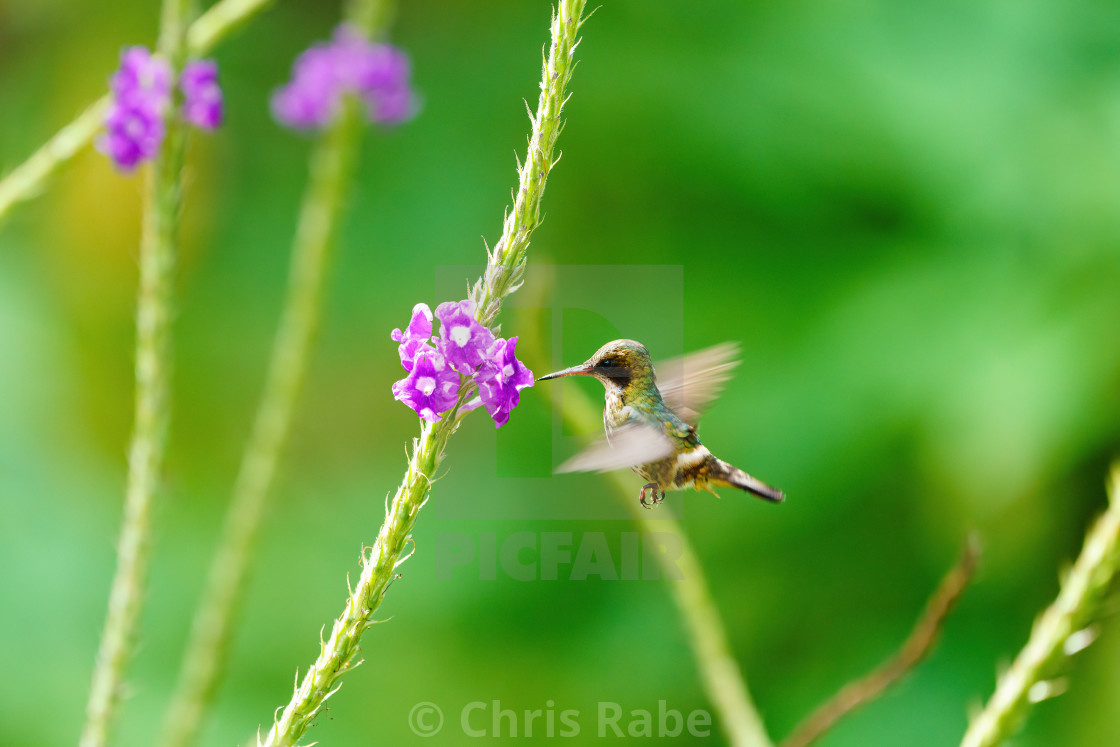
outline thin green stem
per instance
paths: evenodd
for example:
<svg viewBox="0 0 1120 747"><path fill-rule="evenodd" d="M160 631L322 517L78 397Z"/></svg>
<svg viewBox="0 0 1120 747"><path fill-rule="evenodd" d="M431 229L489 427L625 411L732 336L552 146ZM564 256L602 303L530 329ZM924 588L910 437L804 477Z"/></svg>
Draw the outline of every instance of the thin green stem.
<svg viewBox="0 0 1120 747"><path fill-rule="evenodd" d="M328 697L338 690L340 676L356 665L361 634L374 623L373 617L400 565L408 556L402 557L419 512L430 495L432 480L444 456L445 446L464 416L459 406L435 424L422 421L419 439L414 440L405 475L386 511L386 518L373 545L363 557L362 571L356 586L352 588L343 613L335 620L328 640L322 641L320 654L301 680L287 705L279 709L269 733L258 743L269 746L294 745L306 731ZM546 137L543 127L558 129L558 119L571 69L574 50L585 4L584 0L562 0L552 27L552 46L543 72L541 105L533 119L529 161L535 149L541 163L551 164L555 136ZM516 285L503 281L498 266L507 255L493 251L486 271L474 289L488 310L485 323L490 323L500 310L503 298L516 289ZM536 216L544 185L543 176L522 170L514 211ZM528 238L537 221L516 224L506 220L499 246L520 246L520 259L509 267L523 266ZM470 393L462 391L460 405ZM562 75L552 74L561 69L568 71Z"/></svg>
<svg viewBox="0 0 1120 747"><path fill-rule="evenodd" d="M962 747L989 747L1000 744L1011 737L1034 703L1060 693L1062 689L1051 680L1070 656L1091 643L1095 635L1090 626L1103 614L1102 605L1110 584L1120 567L1120 462L1113 466L1109 483L1109 507L1087 534L1082 552L1063 582L1058 596L1035 623L1030 638L1009 669L999 679L994 693L984 708L972 721L962 741Z"/></svg>
<svg viewBox="0 0 1120 747"><path fill-rule="evenodd" d="M122 527L118 545L118 562L111 589L106 622L98 652L80 744L84 747L98 747L106 743L120 699L126 669L130 660L148 572L151 540L151 507L157 491L164 458L169 419L170 345L171 304L177 230L181 203L181 177L185 145L185 127L176 115L168 114L165 140L152 166L148 185L140 250L140 274L137 315L135 415L128 457L129 469ZM164 0L159 50L176 72L181 69L189 7L187 0Z"/></svg>
<svg viewBox="0 0 1120 747"><path fill-rule="evenodd" d="M309 181L296 230L287 295L254 425L244 452L219 543L210 566L207 583L192 625L176 690L165 722L162 744L166 747L185 747L195 742L217 690L255 552L261 520L289 433L304 379L312 343L321 315L321 301L331 252L348 193L363 126L361 114L354 102L348 102L340 116L324 131L311 156ZM368 25L374 17L383 17L380 0L356 0L349 9L348 20L367 36L375 30Z"/></svg>
<svg viewBox="0 0 1120 747"><path fill-rule="evenodd" d="M716 604L711 595L700 561L678 521L670 519L657 519L651 512L640 507L628 472L614 471L603 476L613 483L643 533L674 534L674 554L660 553L656 555L683 623L697 664L702 685L718 716L719 723L730 744L736 747L772 747L772 743L750 695L745 678L733 654ZM563 419L581 431L590 431L601 428L602 418L601 406L595 404L585 395L571 387L565 392L561 402ZM543 351L529 347L524 354L543 360ZM560 389L553 387L545 390L546 395L556 400ZM529 307L544 308L543 302Z"/></svg>
<svg viewBox="0 0 1120 747"><path fill-rule="evenodd" d="M700 561L679 522L672 520L657 520L640 507L635 497L634 486L624 472L612 472L610 477L644 533L670 532L676 535L679 552L675 558L659 552L657 559L665 565L664 573L686 631L688 640L697 664L703 688L718 715L720 724L729 744L738 747L771 747L772 743L750 695L744 675L731 649L716 603L712 597ZM584 421L580 428L589 427Z"/></svg>
<svg viewBox="0 0 1120 747"><path fill-rule="evenodd" d="M487 268L471 292L480 322L489 326L496 317L503 298L518 288L522 281L531 234L540 223L540 204L549 171L560 157L553 158L554 146L562 128L561 111L567 100L566 88L575 66L574 52L579 42L576 32L583 21L582 13L585 3L562 2L552 21L552 45L543 63L541 91L536 112L529 112L532 129L524 162L518 164L519 183L512 210L505 216L502 235L489 255Z"/></svg>
<svg viewBox="0 0 1120 747"><path fill-rule="evenodd" d="M46 179L87 145L101 128L110 102L110 96L103 96L85 109L79 116L66 125L24 162L14 169L0 181L0 221L18 203L32 198L40 192ZM190 57L197 57L207 53L212 47L274 0L223 0L214 5L194 22L187 31L186 49Z"/></svg>
<svg viewBox="0 0 1120 747"><path fill-rule="evenodd" d="M187 33L187 43L188 55L193 58L207 54L216 44L249 21L254 16L276 0L222 0L213 5L192 24Z"/></svg>
<svg viewBox="0 0 1120 747"><path fill-rule="evenodd" d="M343 15L344 22L357 30L368 38L376 39L388 29L392 20L395 9L395 2L375 0L347 0Z"/></svg>
<svg viewBox="0 0 1120 747"><path fill-rule="evenodd" d="M8 174L0 183L0 220L18 202L29 199L37 194L46 178L60 165L70 159L91 141L94 135L102 125L111 99L106 95L94 102L74 120L66 125L22 164Z"/></svg>
<svg viewBox="0 0 1120 747"><path fill-rule="evenodd" d="M351 591L342 614L334 623L329 639L321 644L320 654L298 686L289 702L278 715L261 745L294 745L306 731L327 698L337 690L339 677L356 665L359 641L363 632L374 623L373 614L380 605L400 563L408 557L401 557L418 515L429 494L432 476L442 460L446 443L460 423L459 413L454 411L435 424L423 422L419 439L415 440L404 478L388 510L375 544L363 558L363 568L358 583Z"/></svg>
<svg viewBox="0 0 1120 747"><path fill-rule="evenodd" d="M816 742L846 716L878 697L916 667L932 650L950 613L965 590L974 573L980 552L979 540L975 536L970 538L958 564L945 576L935 593L929 600L916 626L898 651L890 659L867 675L844 686L832 697L814 711L781 743L780 747L805 747Z"/></svg>

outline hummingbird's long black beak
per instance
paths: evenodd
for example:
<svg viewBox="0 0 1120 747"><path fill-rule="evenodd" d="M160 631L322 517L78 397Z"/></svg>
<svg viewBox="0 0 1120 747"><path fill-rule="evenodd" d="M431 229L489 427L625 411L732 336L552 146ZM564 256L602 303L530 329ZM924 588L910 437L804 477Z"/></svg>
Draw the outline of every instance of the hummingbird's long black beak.
<svg viewBox="0 0 1120 747"><path fill-rule="evenodd" d="M574 375L591 375L592 368L589 364L585 363L562 370L538 378L537 381L544 381Z"/></svg>

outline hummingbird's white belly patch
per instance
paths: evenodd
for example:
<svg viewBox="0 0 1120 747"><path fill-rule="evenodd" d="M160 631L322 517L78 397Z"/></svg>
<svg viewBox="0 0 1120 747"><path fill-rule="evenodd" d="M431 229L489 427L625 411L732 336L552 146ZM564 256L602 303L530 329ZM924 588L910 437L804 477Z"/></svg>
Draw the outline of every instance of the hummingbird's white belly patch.
<svg viewBox="0 0 1120 747"><path fill-rule="evenodd" d="M702 462L711 454L705 446L701 445L690 451L678 453L676 459L678 467L685 468L690 467Z"/></svg>

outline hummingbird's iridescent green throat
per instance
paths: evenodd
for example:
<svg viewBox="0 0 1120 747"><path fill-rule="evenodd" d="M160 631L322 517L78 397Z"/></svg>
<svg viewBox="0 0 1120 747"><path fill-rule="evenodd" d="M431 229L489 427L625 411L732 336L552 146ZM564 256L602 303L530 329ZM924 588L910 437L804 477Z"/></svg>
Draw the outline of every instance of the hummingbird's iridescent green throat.
<svg viewBox="0 0 1120 747"><path fill-rule="evenodd" d="M603 382L606 392L604 422L606 437L562 465L557 471L605 471L628 467L648 481L638 494L641 506L652 507L645 494L651 490L652 503L661 503L665 491L690 487L716 494L713 487L732 486L777 503L784 499L783 493L711 454L697 437L696 420L703 406L714 398L736 362L737 346L729 342L661 365L662 375L658 380L647 349L635 340L619 339L602 346L587 362L538 378L542 381L573 375L592 376Z"/></svg>

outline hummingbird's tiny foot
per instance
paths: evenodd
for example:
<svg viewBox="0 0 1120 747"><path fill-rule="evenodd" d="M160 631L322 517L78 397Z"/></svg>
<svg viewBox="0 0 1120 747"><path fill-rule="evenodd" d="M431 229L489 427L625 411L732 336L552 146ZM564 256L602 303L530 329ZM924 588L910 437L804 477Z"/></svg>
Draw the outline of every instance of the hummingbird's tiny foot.
<svg viewBox="0 0 1120 747"><path fill-rule="evenodd" d="M659 490L659 486L655 483L651 482L642 487L639 494L639 501L641 506L648 509L652 509L653 505L661 503L664 497L664 491L661 491L660 497L658 496ZM646 496L647 491L652 491L651 495L652 501L647 501Z"/></svg>

